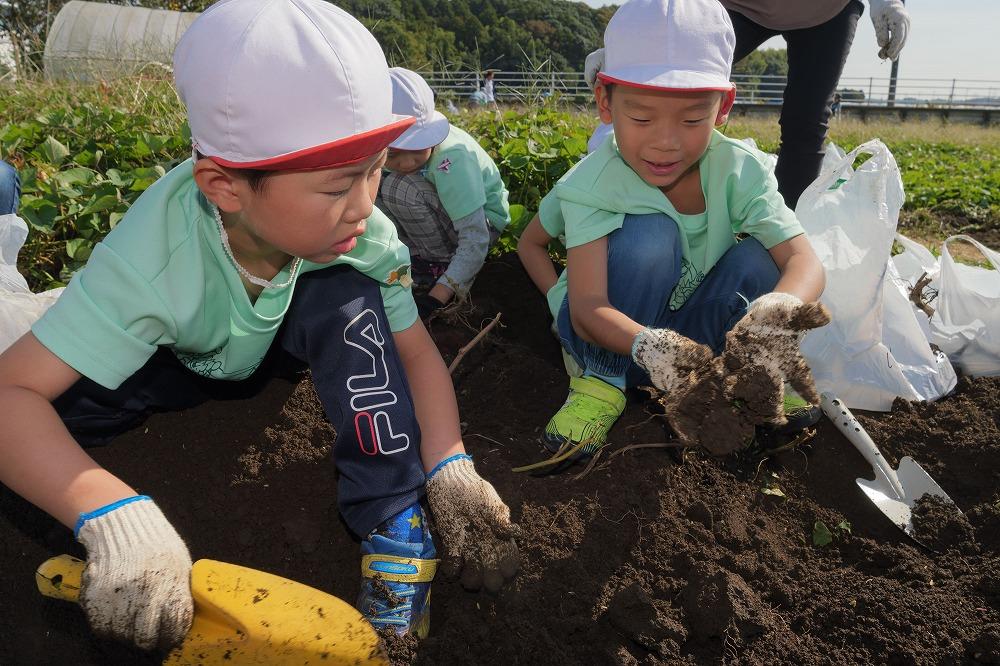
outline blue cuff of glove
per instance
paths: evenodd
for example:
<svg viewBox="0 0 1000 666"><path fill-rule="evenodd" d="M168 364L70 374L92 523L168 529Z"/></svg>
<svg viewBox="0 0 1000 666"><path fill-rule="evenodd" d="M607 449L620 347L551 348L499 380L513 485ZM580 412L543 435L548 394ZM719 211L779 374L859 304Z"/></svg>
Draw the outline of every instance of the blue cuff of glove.
<svg viewBox="0 0 1000 666"><path fill-rule="evenodd" d="M636 356L636 350L639 343L643 338L649 329L646 328L636 334L633 340L631 348L631 356L634 360Z"/></svg>
<svg viewBox="0 0 1000 666"><path fill-rule="evenodd" d="M427 475L427 479L428 481L441 469L448 464L457 460L463 459L472 460L472 456L465 453L453 455L439 462Z"/></svg>
<svg viewBox="0 0 1000 666"><path fill-rule="evenodd" d="M138 501L148 500L152 501L150 497L145 495L138 495L121 499L90 512L81 513L74 528L74 537L78 536L80 530L87 520L99 517L123 506Z"/></svg>

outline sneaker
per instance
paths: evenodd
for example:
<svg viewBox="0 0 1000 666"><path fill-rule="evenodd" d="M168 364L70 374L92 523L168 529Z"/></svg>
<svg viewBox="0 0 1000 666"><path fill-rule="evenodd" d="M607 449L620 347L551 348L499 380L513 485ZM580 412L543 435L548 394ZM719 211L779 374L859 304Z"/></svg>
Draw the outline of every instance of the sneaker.
<svg viewBox="0 0 1000 666"><path fill-rule="evenodd" d="M356 606L380 633L386 629L400 636L412 634L422 639L429 633L431 583L437 567L436 551L421 505L417 503L376 528L361 542L362 562L362 583Z"/></svg>
<svg viewBox="0 0 1000 666"><path fill-rule="evenodd" d="M570 391L565 403L547 424L544 437L546 449L554 453L559 452L567 443L574 444L585 443L573 457L584 455L591 455L606 444L608 432L623 412L626 402L624 393L617 388L599 379L592 377L575 377L570 379Z"/></svg>

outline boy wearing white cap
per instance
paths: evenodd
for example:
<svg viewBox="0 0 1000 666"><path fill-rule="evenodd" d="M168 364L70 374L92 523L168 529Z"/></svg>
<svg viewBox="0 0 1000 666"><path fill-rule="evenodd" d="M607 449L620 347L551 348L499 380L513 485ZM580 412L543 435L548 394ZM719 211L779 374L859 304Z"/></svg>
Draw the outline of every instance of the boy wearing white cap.
<svg viewBox="0 0 1000 666"><path fill-rule="evenodd" d="M484 262L490 246L510 222L508 194L496 164L474 138L450 123L434 106L434 95L426 81L416 72L397 67L390 70L393 88L393 111L398 114L415 116L417 122L391 144L377 204L395 222L400 238L410 248L412 264L411 274L417 293L415 297L422 316L426 316L450 301L457 294L460 299L466 295Z"/></svg>
<svg viewBox="0 0 1000 666"><path fill-rule="evenodd" d="M804 327L818 325L810 315L825 283L823 270L792 211L783 204L771 172L746 145L715 132L732 107L736 92L729 79L735 37L727 13L716 0L630 0L617 9L605 32L605 67L595 94L601 118L614 126L614 133L559 181L540 206L539 223L551 236L564 227L568 252L567 268L546 294L564 346L584 370L583 376L571 379L568 399L546 427L546 446L556 453L553 463L592 453L605 444L609 430L624 409L626 386L651 382L667 395L668 417L682 439L701 442L719 454L746 444L740 427L708 443L682 425L697 420L670 407L693 402L684 398L703 381L731 389L735 379L757 378L755 393L734 403L733 412L745 407L757 423L784 424L782 381L786 379L814 405L819 401L797 349ZM704 418L738 422L737 414L719 413ZM804 418L815 419L817 411L807 409ZM724 363L712 360L725 349Z"/></svg>
<svg viewBox="0 0 1000 666"><path fill-rule="evenodd" d="M173 56L176 85L187 110L196 156L173 169L145 192L42 319L0 358L0 481L74 530L88 554L80 600L94 631L148 648L174 646L191 624L190 557L184 542L156 504L98 465L78 446L103 442L141 422L152 411L181 409L210 398L252 394L278 356L287 355L310 368L318 395L338 434L333 458L341 472L337 498L344 520L362 539L362 586L358 607L379 628L426 635L430 586L437 560L420 502L425 492L452 560L461 565L466 586L496 588L517 568L508 509L464 453L454 395L447 371L420 321L407 284L408 256L389 222L373 205L387 146L414 121L391 112L391 86L383 53L370 33L348 13L322 0L221 0L201 15L183 36ZM373 594L375 578L394 594Z"/></svg>

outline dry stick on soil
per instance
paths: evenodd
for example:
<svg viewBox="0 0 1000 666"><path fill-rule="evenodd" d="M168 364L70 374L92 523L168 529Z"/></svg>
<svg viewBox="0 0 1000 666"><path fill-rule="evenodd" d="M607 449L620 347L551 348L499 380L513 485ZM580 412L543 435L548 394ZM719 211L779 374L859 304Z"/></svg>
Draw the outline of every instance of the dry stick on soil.
<svg viewBox="0 0 1000 666"><path fill-rule="evenodd" d="M909 295L911 302L915 305L929 317L933 317L934 309L923 299L923 290L932 280L925 271L916 282Z"/></svg>
<svg viewBox="0 0 1000 666"><path fill-rule="evenodd" d="M449 366L449 373L453 374L458 365L465 355L485 337L489 332L500 320L502 313L498 312L491 322L484 327L469 343L459 349L458 353Z"/></svg>

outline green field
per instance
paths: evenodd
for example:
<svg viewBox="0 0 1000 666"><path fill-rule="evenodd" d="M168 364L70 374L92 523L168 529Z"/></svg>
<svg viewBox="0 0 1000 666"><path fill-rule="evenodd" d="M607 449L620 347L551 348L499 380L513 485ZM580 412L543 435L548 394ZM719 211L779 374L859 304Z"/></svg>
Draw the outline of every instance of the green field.
<svg viewBox="0 0 1000 666"><path fill-rule="evenodd" d="M147 186L190 153L189 138L182 107L171 86L164 81L126 80L110 85L60 86L31 82L0 87L0 108L5 109L0 134L0 156L20 169L23 182L22 214L33 230L20 257L21 268L35 289L61 285L85 262L95 244L120 220L129 206ZM907 233L930 243L956 231L994 235L1000 226L1000 129L941 123L863 123L837 119L833 124L830 138L847 150L871 138L881 138L892 150L902 170L907 197L904 218ZM510 188L516 230L525 224L548 189L586 151L586 140L598 120L592 110L551 105L505 110L501 113L461 111L453 120L478 138L496 159ZM735 120L723 129L730 137L754 137L762 149L775 151L778 139L777 119ZM502 247L510 248L514 238L507 236Z"/></svg>

